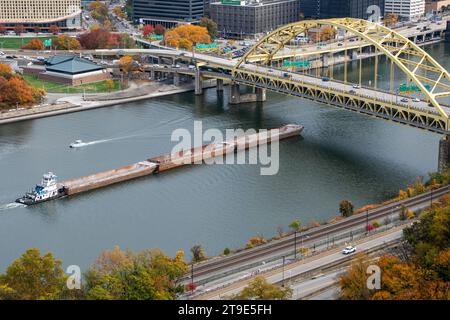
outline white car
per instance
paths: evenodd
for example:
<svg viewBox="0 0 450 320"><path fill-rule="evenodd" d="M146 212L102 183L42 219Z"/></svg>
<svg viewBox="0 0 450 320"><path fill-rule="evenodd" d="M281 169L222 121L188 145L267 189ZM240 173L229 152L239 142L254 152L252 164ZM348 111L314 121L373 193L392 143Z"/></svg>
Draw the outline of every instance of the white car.
<svg viewBox="0 0 450 320"><path fill-rule="evenodd" d="M415 98L411 101L416 102L420 102L421 100L417 98Z"/></svg>
<svg viewBox="0 0 450 320"><path fill-rule="evenodd" d="M355 89L360 89L360 86L358 84L354 84L353 87Z"/></svg>
<svg viewBox="0 0 450 320"><path fill-rule="evenodd" d="M356 251L356 247L350 246L348 246L344 248L342 252L345 255L353 253Z"/></svg>

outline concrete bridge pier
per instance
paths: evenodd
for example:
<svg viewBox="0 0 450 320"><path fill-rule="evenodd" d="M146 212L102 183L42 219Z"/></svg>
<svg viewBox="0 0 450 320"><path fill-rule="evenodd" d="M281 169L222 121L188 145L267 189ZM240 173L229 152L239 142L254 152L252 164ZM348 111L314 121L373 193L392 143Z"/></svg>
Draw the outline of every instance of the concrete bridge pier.
<svg viewBox="0 0 450 320"><path fill-rule="evenodd" d="M216 82L216 88L217 92L223 92L224 88L224 81L221 79L217 79Z"/></svg>
<svg viewBox="0 0 450 320"><path fill-rule="evenodd" d="M255 88L255 89L254 93L245 94L241 94L240 91L239 84L233 83L231 85L231 91L230 104L237 104L255 102L262 102L266 101L266 89L260 88Z"/></svg>
<svg viewBox="0 0 450 320"><path fill-rule="evenodd" d="M180 74L178 73L174 73L173 79L173 83L175 86L179 86L180 84Z"/></svg>
<svg viewBox="0 0 450 320"><path fill-rule="evenodd" d="M231 85L231 91L230 104L239 104L240 102L240 91L239 84L233 83Z"/></svg>
<svg viewBox="0 0 450 320"><path fill-rule="evenodd" d="M439 141L439 145L438 166L438 172L442 172L446 171L450 169L450 136L446 135Z"/></svg>
<svg viewBox="0 0 450 320"><path fill-rule="evenodd" d="M155 70L151 70L150 73L150 78L151 80L155 80L156 79Z"/></svg>
<svg viewBox="0 0 450 320"><path fill-rule="evenodd" d="M202 95L203 93L203 82L201 77L200 72L197 67L197 69L195 77L195 95Z"/></svg>

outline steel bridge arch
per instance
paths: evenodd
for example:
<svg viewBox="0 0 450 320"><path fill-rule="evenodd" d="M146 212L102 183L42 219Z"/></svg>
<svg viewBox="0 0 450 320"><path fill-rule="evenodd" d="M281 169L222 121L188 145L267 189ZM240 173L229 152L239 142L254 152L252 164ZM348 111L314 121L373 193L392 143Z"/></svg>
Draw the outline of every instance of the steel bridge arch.
<svg viewBox="0 0 450 320"><path fill-rule="evenodd" d="M300 34L312 28L327 26L331 26L343 29L356 36L360 37L372 45L386 56L417 86L427 99L446 121L448 125L449 116L443 109L436 98L441 97L450 96L450 82L444 84L445 80L450 81L450 75L447 70L440 65L437 61L412 41L395 31L379 24L365 20L350 18L339 18L335 19L305 20L283 26L265 36L258 42L243 56L239 60L232 71L233 77L239 70L243 70L241 65L255 61L262 61L263 65L269 63L282 48ZM419 69L433 72L437 74L437 80L416 74ZM401 53L415 56L419 58L419 62L400 58ZM423 82L431 84L431 89L428 91ZM444 92L435 92L436 88L444 89ZM328 53L326 49L319 53ZM409 66L413 66L413 70L410 70ZM345 47L340 50L344 51Z"/></svg>

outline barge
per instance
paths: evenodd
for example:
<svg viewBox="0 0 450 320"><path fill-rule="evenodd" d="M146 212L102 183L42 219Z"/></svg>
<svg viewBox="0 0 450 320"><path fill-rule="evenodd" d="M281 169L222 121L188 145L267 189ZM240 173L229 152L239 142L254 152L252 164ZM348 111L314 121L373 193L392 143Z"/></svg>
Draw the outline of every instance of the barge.
<svg viewBox="0 0 450 320"><path fill-rule="evenodd" d="M56 180L57 176L50 172L45 174L40 184L38 184L34 190L27 193L22 197L15 201L19 203L30 205L66 196L74 195L104 187L121 182L186 165L201 163L205 160L221 156L241 150L245 150L257 146L300 135L304 126L294 124L290 124L279 128L252 134L246 134L226 141L195 147L191 149L163 155L155 157L136 163L115 169L102 172L78 178L64 181L59 184Z"/></svg>

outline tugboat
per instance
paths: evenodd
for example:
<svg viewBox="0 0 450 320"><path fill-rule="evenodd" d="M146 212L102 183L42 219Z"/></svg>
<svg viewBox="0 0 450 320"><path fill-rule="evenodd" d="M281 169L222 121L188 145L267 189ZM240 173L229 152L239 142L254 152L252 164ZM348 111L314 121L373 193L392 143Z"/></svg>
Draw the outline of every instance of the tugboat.
<svg viewBox="0 0 450 320"><path fill-rule="evenodd" d="M27 205L31 205L43 202L61 197L65 194L64 192L64 188L59 189L57 182L57 176L51 172L44 174L42 180L40 184L36 185L35 189L27 193L23 196L17 199L16 202Z"/></svg>

